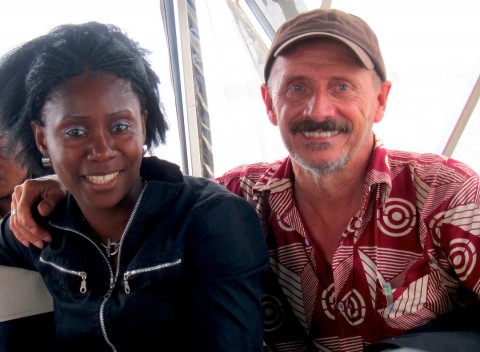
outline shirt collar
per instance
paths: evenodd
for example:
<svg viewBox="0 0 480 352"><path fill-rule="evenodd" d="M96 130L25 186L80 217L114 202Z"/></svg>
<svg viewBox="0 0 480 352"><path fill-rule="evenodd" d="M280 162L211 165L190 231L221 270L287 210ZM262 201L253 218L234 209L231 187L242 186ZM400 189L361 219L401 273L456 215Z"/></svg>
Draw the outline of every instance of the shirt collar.
<svg viewBox="0 0 480 352"><path fill-rule="evenodd" d="M290 157L286 157L285 159L274 162L259 179L253 188L254 197L261 197L263 192L270 192L270 206L275 210L280 210L280 214L290 209L294 206L293 201L293 188L294 174ZM375 144L371 156L367 170L364 187L364 193L366 197L376 186L380 186L382 195L382 203L387 199L390 193L392 185L392 176L389 161L388 152L385 148L382 141L375 135ZM281 204L283 209L277 209L276 206ZM289 202L284 201L289 198Z"/></svg>

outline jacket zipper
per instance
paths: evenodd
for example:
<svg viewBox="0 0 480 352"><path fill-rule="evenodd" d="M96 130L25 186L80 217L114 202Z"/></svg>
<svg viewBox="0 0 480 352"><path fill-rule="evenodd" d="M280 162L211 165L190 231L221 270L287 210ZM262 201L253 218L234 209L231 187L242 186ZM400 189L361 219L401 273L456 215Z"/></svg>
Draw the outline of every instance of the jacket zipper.
<svg viewBox="0 0 480 352"><path fill-rule="evenodd" d="M76 271L64 268L52 262L48 261L41 257L40 256L40 261L57 269L62 272L78 276L81 278L80 290L79 290L82 294L86 293L87 289L87 283L86 281L87 277L87 273L84 271Z"/></svg>
<svg viewBox="0 0 480 352"><path fill-rule="evenodd" d="M100 325L102 332L102 334L107 344L112 348L112 352L116 352L116 348L110 340L106 331L104 315L104 306L110 297L118 277L119 271L120 256L121 256L123 240L132 222L144 193L147 187L148 182L146 182L136 203L120 240L117 260L118 262L117 268L114 275L113 271L108 259L100 247L95 244L91 239L82 233L70 228L59 227L51 223L49 224L53 227L73 232L85 238L93 244L100 252L102 256L106 261L110 274L110 278L109 289L105 295L100 307L99 316L100 314ZM83 280L81 286L85 290L81 293L86 293L86 279L87 275L86 272L77 272L59 267L58 265L46 261L40 258L40 260L55 267L64 272L75 274L81 276Z"/></svg>
<svg viewBox="0 0 480 352"><path fill-rule="evenodd" d="M110 298L114 287L119 275L120 262L122 251L123 243L125 235L130 227L133 220L135 216L142 198L147 187L147 181L142 189L142 190L132 212L120 239L118 252L117 265L116 271L114 276L110 282L110 287L108 291L104 296L100 309L100 324L103 336L108 345L112 348L112 352L117 352L116 348L109 338L106 330L104 312L105 306L107 302ZM109 267L111 271L111 266L107 259L105 255L104 256L108 263Z"/></svg>
<svg viewBox="0 0 480 352"><path fill-rule="evenodd" d="M139 269L128 271L125 272L123 276L124 284L124 290L127 295L131 292L128 280L131 276L138 274L159 270L177 265L179 265L182 261L182 259L178 259L178 260L171 262L161 264L151 267Z"/></svg>

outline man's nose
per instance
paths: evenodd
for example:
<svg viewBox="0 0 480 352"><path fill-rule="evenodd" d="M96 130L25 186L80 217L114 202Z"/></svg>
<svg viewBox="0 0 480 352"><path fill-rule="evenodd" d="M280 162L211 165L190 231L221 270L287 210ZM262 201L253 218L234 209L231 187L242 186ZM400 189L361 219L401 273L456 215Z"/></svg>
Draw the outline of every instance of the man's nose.
<svg viewBox="0 0 480 352"><path fill-rule="evenodd" d="M335 115L335 108L334 99L327 91L319 89L312 94L308 100L304 110L305 115L315 119L324 119Z"/></svg>

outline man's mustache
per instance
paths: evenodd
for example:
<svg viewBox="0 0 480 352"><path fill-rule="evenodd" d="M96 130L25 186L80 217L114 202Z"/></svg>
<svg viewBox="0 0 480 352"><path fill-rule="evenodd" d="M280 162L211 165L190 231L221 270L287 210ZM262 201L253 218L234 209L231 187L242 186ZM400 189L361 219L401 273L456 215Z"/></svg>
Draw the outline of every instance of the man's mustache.
<svg viewBox="0 0 480 352"><path fill-rule="evenodd" d="M334 132L347 133L351 132L351 125L347 123L338 123L337 120L332 119L328 119L324 121L305 120L292 122L290 125L290 130L293 134L305 132L313 132L319 130L327 132Z"/></svg>

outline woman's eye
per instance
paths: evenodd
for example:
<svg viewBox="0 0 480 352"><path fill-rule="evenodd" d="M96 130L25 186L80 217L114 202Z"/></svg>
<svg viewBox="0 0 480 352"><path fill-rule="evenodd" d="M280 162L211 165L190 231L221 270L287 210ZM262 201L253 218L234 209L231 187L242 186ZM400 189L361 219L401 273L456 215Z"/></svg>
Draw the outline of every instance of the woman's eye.
<svg viewBox="0 0 480 352"><path fill-rule="evenodd" d="M73 128L66 130L66 132L65 132L68 136L75 137L79 137L85 135L86 132L84 130L77 128Z"/></svg>
<svg viewBox="0 0 480 352"><path fill-rule="evenodd" d="M130 127L130 125L125 123L120 123L113 126L113 131L116 132L122 132L128 130Z"/></svg>

